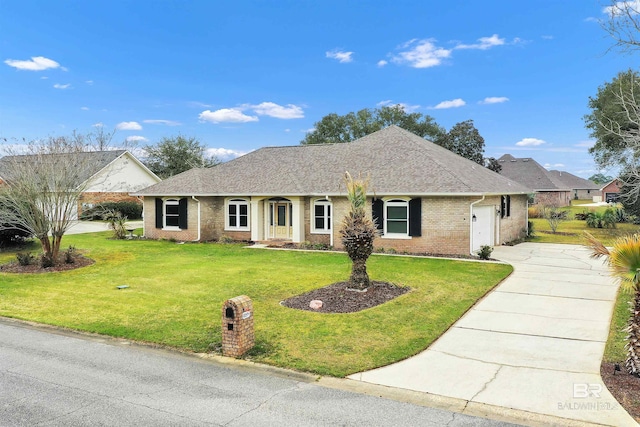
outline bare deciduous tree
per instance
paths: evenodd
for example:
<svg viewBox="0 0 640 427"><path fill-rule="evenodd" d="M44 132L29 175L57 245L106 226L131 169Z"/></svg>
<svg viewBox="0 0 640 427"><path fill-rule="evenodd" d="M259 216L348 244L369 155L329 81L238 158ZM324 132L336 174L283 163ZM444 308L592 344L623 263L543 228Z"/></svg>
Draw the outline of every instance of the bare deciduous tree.
<svg viewBox="0 0 640 427"><path fill-rule="evenodd" d="M611 0L610 5L604 8L604 12L608 17L604 20L600 21L602 27L615 41L614 47L628 54L640 49L640 2L636 0L630 1Z"/></svg>
<svg viewBox="0 0 640 427"><path fill-rule="evenodd" d="M0 215L5 222L36 237L41 243L43 254L43 260L52 265L57 262L62 239L75 218L78 200L83 191L92 166L90 157L82 154L87 148L83 139L73 135L69 137L50 137L44 140L33 141L21 147L10 146L5 149L7 155L0 160L0 175L5 182L0 189Z"/></svg>

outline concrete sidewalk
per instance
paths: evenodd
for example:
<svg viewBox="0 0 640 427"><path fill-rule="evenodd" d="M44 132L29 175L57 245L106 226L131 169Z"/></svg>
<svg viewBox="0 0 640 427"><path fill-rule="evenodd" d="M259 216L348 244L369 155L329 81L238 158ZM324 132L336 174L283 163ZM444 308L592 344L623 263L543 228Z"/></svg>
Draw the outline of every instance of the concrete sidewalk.
<svg viewBox="0 0 640 427"><path fill-rule="evenodd" d="M514 265L515 272L475 306L425 351L411 358L389 366L353 375L348 378L376 384L430 393L466 401L466 407L488 405L532 413L531 420L554 417L581 422L615 426L634 426L638 425L616 401L603 384L599 372L618 286L610 277L602 260L590 260L588 251L580 246L568 245L524 243L513 247L496 247L492 256Z"/></svg>
<svg viewBox="0 0 640 427"><path fill-rule="evenodd" d="M86 233L106 231L111 230L106 222L98 221L74 221L69 229L65 234L81 234ZM127 221L126 228L140 228L143 224L143 220L136 220L132 221Z"/></svg>

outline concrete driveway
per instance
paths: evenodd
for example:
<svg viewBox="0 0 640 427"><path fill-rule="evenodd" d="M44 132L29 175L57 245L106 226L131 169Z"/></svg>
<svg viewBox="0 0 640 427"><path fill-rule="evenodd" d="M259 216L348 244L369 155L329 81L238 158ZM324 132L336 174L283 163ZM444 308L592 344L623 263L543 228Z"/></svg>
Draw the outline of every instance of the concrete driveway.
<svg viewBox="0 0 640 427"><path fill-rule="evenodd" d="M98 221L73 221L73 222L69 229L65 234L79 234L105 231L109 230L109 226L106 222ZM125 224L127 228L137 228L142 227L143 222L140 220L133 221L129 221Z"/></svg>
<svg viewBox="0 0 640 427"><path fill-rule="evenodd" d="M411 358L389 366L353 375L348 378L371 383L429 393L461 400L465 403L464 409L475 413L510 410L520 412L516 418L566 425L588 423L617 426L638 425L606 390L599 373L618 285L610 277L602 260L590 260L588 251L580 246L570 245L525 243L512 247L496 247L492 256L514 265L514 273L476 305L425 351Z"/></svg>

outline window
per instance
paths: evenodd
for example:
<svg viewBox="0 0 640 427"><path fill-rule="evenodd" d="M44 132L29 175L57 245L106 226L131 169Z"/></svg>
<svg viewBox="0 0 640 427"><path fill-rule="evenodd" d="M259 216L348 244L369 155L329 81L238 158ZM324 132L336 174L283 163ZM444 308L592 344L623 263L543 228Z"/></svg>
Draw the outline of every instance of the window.
<svg viewBox="0 0 640 427"><path fill-rule="evenodd" d="M501 197L501 205L500 214L501 218L510 217L510 208L511 210L510 203L510 196L508 195L504 195L502 196Z"/></svg>
<svg viewBox="0 0 640 427"><path fill-rule="evenodd" d="M165 200L165 206L164 227L179 227L179 201L176 199Z"/></svg>
<svg viewBox="0 0 640 427"><path fill-rule="evenodd" d="M416 198L412 199L406 198L399 199L395 198L393 199L374 199L372 206L372 217L376 223L378 229L381 233L383 237L392 238L405 238L421 236L422 202L421 198Z"/></svg>
<svg viewBox="0 0 640 427"><path fill-rule="evenodd" d="M169 199L155 198L156 228L169 229L183 230L188 228L187 206L188 200L187 198L176 199L172 198Z"/></svg>
<svg viewBox="0 0 640 427"><path fill-rule="evenodd" d="M408 229L409 215L408 202L403 200L396 199L385 202L385 223L384 234L397 234L408 235Z"/></svg>
<svg viewBox="0 0 640 427"><path fill-rule="evenodd" d="M313 205L312 233L324 234L328 234L331 232L332 214L332 203L328 200L316 200Z"/></svg>
<svg viewBox="0 0 640 427"><path fill-rule="evenodd" d="M243 199L230 199L227 204L227 214L225 228L229 230L249 230L249 204L247 200Z"/></svg>

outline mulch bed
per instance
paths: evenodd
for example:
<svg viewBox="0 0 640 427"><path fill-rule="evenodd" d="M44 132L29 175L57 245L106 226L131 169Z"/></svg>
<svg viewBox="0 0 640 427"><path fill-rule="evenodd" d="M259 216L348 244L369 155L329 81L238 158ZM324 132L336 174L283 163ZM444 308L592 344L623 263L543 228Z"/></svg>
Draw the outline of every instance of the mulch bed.
<svg viewBox="0 0 640 427"><path fill-rule="evenodd" d="M39 260L35 259L34 264L23 266L16 261L11 262L6 264L0 265L0 272L7 273L44 273L73 270L91 265L96 261L78 254L74 259L74 263L65 263L63 256L59 259L55 266L47 268L41 268Z"/></svg>
<svg viewBox="0 0 640 427"><path fill-rule="evenodd" d="M340 282L297 296L285 300L281 304L287 307L303 310L327 313L351 313L356 312L382 304L408 292L411 288L396 285L386 282L372 281L367 290L363 292L348 289L348 282ZM309 303L313 300L319 300L323 302L322 308L315 310L309 307Z"/></svg>
<svg viewBox="0 0 640 427"><path fill-rule="evenodd" d="M616 399L635 420L640 422L640 378L627 374L623 363L620 364L623 371L614 373L614 363L602 363L600 370L601 376L607 388Z"/></svg>

